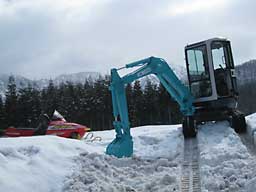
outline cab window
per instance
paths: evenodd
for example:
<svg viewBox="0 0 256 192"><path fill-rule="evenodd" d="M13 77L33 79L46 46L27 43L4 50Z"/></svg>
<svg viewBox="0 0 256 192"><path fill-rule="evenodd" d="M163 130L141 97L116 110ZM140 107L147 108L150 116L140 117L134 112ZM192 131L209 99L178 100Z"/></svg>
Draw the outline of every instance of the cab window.
<svg viewBox="0 0 256 192"><path fill-rule="evenodd" d="M197 98L202 97L207 97L212 95L211 83L210 81L209 66L207 60L207 53L205 44L200 46L195 47L186 50L186 54L187 58L189 73L190 88L193 96Z"/></svg>

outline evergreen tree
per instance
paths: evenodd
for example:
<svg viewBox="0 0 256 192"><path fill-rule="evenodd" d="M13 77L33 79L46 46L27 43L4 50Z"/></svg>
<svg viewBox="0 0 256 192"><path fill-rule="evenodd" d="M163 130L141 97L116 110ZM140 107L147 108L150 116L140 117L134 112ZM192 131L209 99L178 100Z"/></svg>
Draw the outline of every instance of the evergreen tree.
<svg viewBox="0 0 256 192"><path fill-rule="evenodd" d="M135 117L134 121L134 125L136 126L143 125L143 123L142 119L144 115L144 102L143 93L141 88L140 81L135 81L133 88L132 97L133 97L134 105L134 117Z"/></svg>
<svg viewBox="0 0 256 192"><path fill-rule="evenodd" d="M105 112L107 107L106 108L106 103L103 102L105 101L104 97L106 97L108 93L108 91L107 87L105 83L107 83L101 78L95 82L94 89L94 95L95 97L93 101L94 107L93 114L94 112L94 125L97 129L98 130L103 130L104 128L104 123L106 116L104 113Z"/></svg>
<svg viewBox="0 0 256 192"><path fill-rule="evenodd" d="M1 95L0 97L0 136L1 134L2 130L6 128L5 122L5 118L4 105Z"/></svg>
<svg viewBox="0 0 256 192"><path fill-rule="evenodd" d="M109 91L110 77L106 76L107 77L101 77L95 81L87 79L84 84L74 84L70 82L61 83L59 86L54 86L53 81L50 81L48 87L42 90L39 90L34 86L29 85L19 90L18 94L17 94L15 82L13 77L10 77L8 89L6 95L6 103L4 104L0 98L0 125L6 127L9 125L17 126L18 125L36 127L37 125L37 120L41 112L46 113L50 116L54 110L58 110L68 121L70 121L86 125L94 130L104 130L113 128L112 124L113 120L112 103L111 92ZM180 113L178 104L173 100L165 89L160 84L159 88L148 80L144 89L141 88L140 81L135 81L134 85L129 83L126 87L126 93L130 122L132 127L149 124L166 124L179 123L182 117ZM245 93L249 94L253 95L253 93ZM254 90L250 87L248 89Z"/></svg>
<svg viewBox="0 0 256 192"><path fill-rule="evenodd" d="M76 118L75 116L78 111L77 110L77 103L76 99L77 99L75 91L75 86L70 82L66 82L66 88L64 94L64 98L65 96L64 101L65 101L64 106L66 110L66 118L68 119L72 119L72 116L75 122Z"/></svg>
<svg viewBox="0 0 256 192"><path fill-rule="evenodd" d="M57 102L58 110L61 114L67 118L68 110L66 107L66 95L65 97L66 89L66 84L63 82L59 85L57 93L57 99L58 97Z"/></svg>
<svg viewBox="0 0 256 192"><path fill-rule="evenodd" d="M18 119L19 125L25 127L36 127L38 122L38 118L40 114L41 111L40 106L40 92L35 88L34 88L29 84L27 87L19 89L19 91L17 105L18 115L19 113Z"/></svg>
<svg viewBox="0 0 256 192"><path fill-rule="evenodd" d="M86 102L85 98L85 94L84 85L79 83L75 87L75 95L76 111L77 113L75 114L77 121L80 121L80 123L85 124L86 121L85 116L85 112L86 114L84 107L84 103Z"/></svg>
<svg viewBox="0 0 256 192"><path fill-rule="evenodd" d="M93 83L88 80L86 80L83 87L83 96L81 102L81 107L83 111L84 115L83 116L83 123L91 128L93 128L92 123L93 125L92 115L93 117L92 111L94 107L93 104Z"/></svg>
<svg viewBox="0 0 256 192"><path fill-rule="evenodd" d="M42 112L48 114L50 116L52 115L54 111L57 107L58 102L57 93L57 89L54 85L52 80L50 80L49 83L48 87L45 89L43 89L41 97L41 106Z"/></svg>
<svg viewBox="0 0 256 192"><path fill-rule="evenodd" d="M41 99L40 92L37 87L33 86L35 87L32 87L31 94L31 104L32 102L31 107L31 114L30 118L31 124L30 126L32 127L36 127L38 124L38 119L42 111L40 103L41 103Z"/></svg>
<svg viewBox="0 0 256 192"><path fill-rule="evenodd" d="M160 85L158 89L159 95L158 97L159 101L160 114L161 120L160 124L175 124L180 123L182 119L182 115L179 109L179 106L175 100L174 102L174 100L162 85Z"/></svg>
<svg viewBox="0 0 256 192"><path fill-rule="evenodd" d="M7 126L16 126L18 125L18 121L17 118L19 114L17 112L17 92L16 88L15 79L13 76L10 76L8 81L8 85L6 93L5 110L6 114L6 120Z"/></svg>
<svg viewBox="0 0 256 192"><path fill-rule="evenodd" d="M256 102L254 101L256 96L256 92L255 88L256 86L256 82L251 82L246 84L240 85L239 86L239 93L238 108L247 115L251 114L252 113L256 112Z"/></svg>
<svg viewBox="0 0 256 192"><path fill-rule="evenodd" d="M126 92L127 102L129 114L130 125L131 127L135 126L136 122L135 111L134 101L133 94L133 88L131 84L128 84L126 87Z"/></svg>
<svg viewBox="0 0 256 192"><path fill-rule="evenodd" d="M144 106L145 104L144 113L145 115L144 120L146 124L154 124L156 123L159 116L158 103L157 86L151 83L152 82L148 79L146 83L146 85L144 91Z"/></svg>
<svg viewBox="0 0 256 192"><path fill-rule="evenodd" d="M32 101L31 94L31 89L32 89L30 85L27 87L19 89L19 93L17 103L17 110L19 115L18 118L19 126L25 127L29 127L31 122L30 123L30 118L29 118L31 114L31 99Z"/></svg>
<svg viewBox="0 0 256 192"><path fill-rule="evenodd" d="M103 83L103 88L102 92L103 96L103 104L104 108L103 109L104 117L102 117L103 123L103 130L105 129L109 129L113 128L112 125L113 118L112 107L112 103L111 92L109 90L110 81L110 77L109 76L105 76L105 78L102 83Z"/></svg>

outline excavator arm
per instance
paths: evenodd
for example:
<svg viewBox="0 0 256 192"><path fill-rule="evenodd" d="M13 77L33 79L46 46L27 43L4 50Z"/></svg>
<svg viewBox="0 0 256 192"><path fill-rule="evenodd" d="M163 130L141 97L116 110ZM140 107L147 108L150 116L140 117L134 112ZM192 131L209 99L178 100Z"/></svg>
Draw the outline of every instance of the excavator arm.
<svg viewBox="0 0 256 192"><path fill-rule="evenodd" d="M154 57L151 57L141 60L128 64L123 67L119 69L115 69L115 68L111 70L111 82L110 87L112 98L113 111L114 119L113 125L115 129L116 133L116 138L107 146L106 153L118 157L130 157L133 152L133 144L132 137L130 133L130 129L127 103L125 91L125 85L143 77L152 74L156 75L162 84L175 101L179 104L181 112L186 116L192 116L195 110L193 106L193 97L190 92L188 88L184 86L169 66L166 61L160 58ZM126 68L132 68L134 67L139 67L137 70L122 77L118 74L118 70Z"/></svg>

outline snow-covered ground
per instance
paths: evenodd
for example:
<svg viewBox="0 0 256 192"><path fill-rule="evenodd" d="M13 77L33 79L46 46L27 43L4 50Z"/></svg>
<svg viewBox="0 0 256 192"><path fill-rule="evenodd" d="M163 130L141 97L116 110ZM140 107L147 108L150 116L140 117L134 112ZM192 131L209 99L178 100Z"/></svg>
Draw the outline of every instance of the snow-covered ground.
<svg viewBox="0 0 256 192"><path fill-rule="evenodd" d="M80 141L62 138L54 136L44 136L21 138L0 138L0 191L25 192L56 192L60 191L71 192L90 191L95 192L134 191L138 192L143 191L180 191L181 162L183 155L183 139L181 125L172 126L145 126L131 129L134 141L134 154L132 158L117 159L117 158L105 155L105 149L108 143L112 141L115 135L114 130L108 131L94 132L94 136L100 136L102 141L90 142L84 139ZM219 122L217 123L210 123L200 126L198 135L198 139L200 154L200 169L202 192L232 191L236 192L254 192L256 188L256 164L255 157L250 155L246 148L242 143L240 138L229 126L228 122ZM251 129L256 129L256 115L247 117L247 123Z"/></svg>
<svg viewBox="0 0 256 192"><path fill-rule="evenodd" d="M248 134L250 134L253 139L253 142L256 147L256 113L255 113L253 114L252 114L246 117L246 121L247 125Z"/></svg>
<svg viewBox="0 0 256 192"><path fill-rule="evenodd" d="M250 155L246 147L242 143L240 138L235 132L231 127L230 129L228 122L220 122L216 123L209 123L200 127L200 130L198 134L198 140L200 151L201 177L202 191L209 191L213 192L222 191L230 191L239 192L246 191L255 192L256 187L252 190L249 190L250 186L255 184L256 172L256 162L254 158Z"/></svg>
<svg viewBox="0 0 256 192"><path fill-rule="evenodd" d="M65 182L64 191L70 191L68 192L79 191L108 192L143 191L147 192L154 191L164 192L167 191L179 191L179 177L180 171L179 162L182 150L183 150L183 137L179 126L146 126L132 129L132 133L134 138L134 156L131 158L116 159L118 158L108 156L104 154L105 147L113 138L114 132L105 131L103 132L99 132L98 135L102 137L105 142L100 146L96 143L91 145L97 145L97 153L91 153L85 152L75 159L76 165L76 170L68 178Z"/></svg>
<svg viewBox="0 0 256 192"><path fill-rule="evenodd" d="M105 155L105 146L113 140L115 134L113 130L109 131L96 132L95 135L102 137L102 141L90 142L67 139L54 136L22 137L18 138L0 138L0 191L25 192L79 191L132 191L132 189L143 191L170 191L168 190L178 191L179 185L179 171L180 173L179 161L183 145L183 137L179 126L148 126L131 129L134 137L134 157L130 158L119 159Z"/></svg>
<svg viewBox="0 0 256 192"><path fill-rule="evenodd" d="M60 191L64 179L66 175L70 174L73 163L72 157L78 155L85 150L81 142L69 139L65 139L54 136L37 136L38 137L2 138L0 140L0 191L13 192L34 192Z"/></svg>

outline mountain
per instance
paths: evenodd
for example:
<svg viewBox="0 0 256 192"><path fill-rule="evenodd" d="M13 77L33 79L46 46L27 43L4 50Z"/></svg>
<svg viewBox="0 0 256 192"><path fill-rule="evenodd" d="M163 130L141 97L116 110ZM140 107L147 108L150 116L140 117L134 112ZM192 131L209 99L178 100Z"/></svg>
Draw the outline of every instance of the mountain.
<svg viewBox="0 0 256 192"><path fill-rule="evenodd" d="M240 65L236 66L236 74L239 86L253 81L256 81L256 60L251 60L249 61L244 63ZM53 79L52 79L55 85L58 85L63 82L71 82L76 84L77 83L84 83L86 79L89 79L93 81L99 78L100 78L101 74L97 72L78 72L80 73L64 74L60 75ZM16 83L18 89L28 85L29 84L36 86L40 89L41 89L48 86L50 79L31 80L22 76L18 75L14 75ZM181 81L186 82L187 80L187 75L186 68L182 66L174 65L170 66ZM8 80L10 75L4 74L0 74L0 96L2 96L2 98L5 98L5 92L7 88L8 84ZM149 80L154 84L158 84L159 80L154 75L150 75L141 79L141 87L145 87L147 81Z"/></svg>
<svg viewBox="0 0 256 192"><path fill-rule="evenodd" d="M75 84L80 83L84 83L86 79L92 80L93 81L99 78L100 78L101 74L97 72L81 72L77 73L65 74L60 75L53 79L51 79L55 85L60 85L61 83L70 82L74 83ZM38 87L40 89L47 87L49 83L50 79L42 79L38 80L35 80L33 81Z"/></svg>
<svg viewBox="0 0 256 192"><path fill-rule="evenodd" d="M54 84L57 85L58 85L63 82L71 82L76 84L77 83L84 83L86 79L92 80L93 81L101 77L100 73L94 72L79 72L81 73L64 74L60 75L53 79L52 79ZM50 79L46 79L34 80L29 79L19 75L12 75L14 76L17 88L17 89L25 87L29 84L37 87L40 89L47 87L49 83ZM0 74L0 97L1 95L4 100L5 96L5 92L7 88L8 84L8 80L10 75L4 74Z"/></svg>
<svg viewBox="0 0 256 192"><path fill-rule="evenodd" d="M0 97L1 95L4 100L5 96L5 92L7 88L8 84L9 76L11 75L4 74L0 74ZM22 76L18 75L13 75L15 79L17 88L21 88L26 86L30 83L32 83L32 81Z"/></svg>
<svg viewBox="0 0 256 192"><path fill-rule="evenodd" d="M184 66L174 65L169 66L171 67L171 68L179 79L184 83L186 84L187 80L187 72L185 67ZM153 83L151 84L159 84L160 82L158 78L154 75L151 75L144 77L140 79L140 83L142 88L144 88L148 80L149 80Z"/></svg>
<svg viewBox="0 0 256 192"><path fill-rule="evenodd" d="M60 75L53 79L52 78L54 85L58 85L63 82L71 82L75 84L80 83L84 83L86 79L92 80L93 81L99 78L100 78L101 74L97 72L78 72L80 73L64 74ZM19 75L13 75L15 79L16 83L18 89L26 86L29 84L36 86L40 89L47 87L49 83L50 79L48 79L32 80ZM10 75L4 74L0 74L0 96L5 97L5 92L7 88L8 84L8 80ZM186 76L186 71L185 67L181 67L176 65L172 66L171 66L179 78L183 81L185 81L187 74ZM153 84L159 84L159 80L153 75L151 75L141 79L141 87L145 87L147 80L151 80Z"/></svg>

